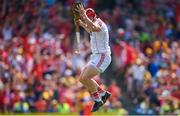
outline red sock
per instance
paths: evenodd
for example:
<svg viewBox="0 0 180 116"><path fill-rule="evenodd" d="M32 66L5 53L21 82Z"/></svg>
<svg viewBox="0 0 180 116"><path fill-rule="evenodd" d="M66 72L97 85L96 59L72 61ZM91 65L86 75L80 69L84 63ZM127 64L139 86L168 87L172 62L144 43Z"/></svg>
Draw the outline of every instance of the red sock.
<svg viewBox="0 0 180 116"><path fill-rule="evenodd" d="M96 101L100 101L101 100L99 96L99 93L97 91L93 93L91 93L92 98Z"/></svg>
<svg viewBox="0 0 180 116"><path fill-rule="evenodd" d="M99 94L102 96L105 95L105 91L100 87L97 88Z"/></svg>

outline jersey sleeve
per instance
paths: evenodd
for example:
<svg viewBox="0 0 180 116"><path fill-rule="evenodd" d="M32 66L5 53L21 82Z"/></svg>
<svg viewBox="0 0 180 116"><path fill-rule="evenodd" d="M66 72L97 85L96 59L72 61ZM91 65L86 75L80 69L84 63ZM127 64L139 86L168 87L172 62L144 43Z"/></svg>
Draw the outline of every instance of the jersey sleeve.
<svg viewBox="0 0 180 116"><path fill-rule="evenodd" d="M99 27L100 25L101 30L105 30L104 29L103 23L101 19L97 19L96 23Z"/></svg>

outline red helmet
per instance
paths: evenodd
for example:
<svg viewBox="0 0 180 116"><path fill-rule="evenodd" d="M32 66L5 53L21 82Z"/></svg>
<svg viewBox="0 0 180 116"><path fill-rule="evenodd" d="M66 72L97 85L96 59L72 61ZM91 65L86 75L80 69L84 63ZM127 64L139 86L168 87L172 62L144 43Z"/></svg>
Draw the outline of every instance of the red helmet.
<svg viewBox="0 0 180 116"><path fill-rule="evenodd" d="M89 17L91 17L95 18L96 16L96 15L95 11L91 8L88 8L84 11L86 11L86 15Z"/></svg>

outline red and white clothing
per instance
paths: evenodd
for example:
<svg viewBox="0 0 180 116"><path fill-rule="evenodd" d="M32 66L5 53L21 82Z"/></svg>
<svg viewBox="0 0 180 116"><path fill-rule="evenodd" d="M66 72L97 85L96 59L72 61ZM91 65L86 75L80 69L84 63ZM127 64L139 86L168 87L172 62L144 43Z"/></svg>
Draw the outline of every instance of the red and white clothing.
<svg viewBox="0 0 180 116"><path fill-rule="evenodd" d="M111 52L109 44L109 34L108 29L106 25L102 20L98 18L95 22L96 23L101 26L101 31L97 32L91 32L90 35L90 42L92 53L91 57L90 58L90 62L89 60L88 65L92 65L98 68L100 72L104 72L107 67L108 67L111 62Z"/></svg>
<svg viewBox="0 0 180 116"><path fill-rule="evenodd" d="M108 29L106 25L102 20L98 18L95 22L96 24L100 25L101 29L101 31L99 32L91 32L90 35L90 41L91 49L93 54L100 53L106 53L106 52L110 54L111 54L111 52L109 44L109 34Z"/></svg>

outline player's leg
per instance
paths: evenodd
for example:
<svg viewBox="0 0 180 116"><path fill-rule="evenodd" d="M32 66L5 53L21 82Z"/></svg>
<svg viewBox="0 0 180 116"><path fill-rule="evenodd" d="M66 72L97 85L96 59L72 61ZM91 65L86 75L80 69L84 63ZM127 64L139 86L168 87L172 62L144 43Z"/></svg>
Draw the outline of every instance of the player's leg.
<svg viewBox="0 0 180 116"><path fill-rule="evenodd" d="M100 60L99 61L96 65L96 66L100 71L102 73L105 71L110 64L111 62L111 55L107 53L102 53L100 56ZM97 87L98 94L99 93L100 93L101 98L104 103L106 103L107 99L111 96L111 93L102 89L99 85L95 80L93 80Z"/></svg>
<svg viewBox="0 0 180 116"><path fill-rule="evenodd" d="M80 81L90 92L92 96L95 100L96 101L93 107L92 111L94 111L98 110L99 106L100 106L102 105L97 105L98 103L101 104L101 98L104 102L105 103L110 96L110 93L106 92L104 92L96 82L97 81L92 80L92 78L101 72L105 72L103 71L107 68L111 61L111 57L109 53L109 55L102 53L103 54L98 54L92 55L90 61L87 66L83 72L80 77ZM100 95L99 93L101 93L101 96ZM98 106L97 108L95 107Z"/></svg>
<svg viewBox="0 0 180 116"><path fill-rule="evenodd" d="M93 77L97 75L98 75L99 71L96 69L94 69L94 66L90 66L86 67L83 71L80 76L80 81L87 89L90 93L93 93L94 91L98 91L98 92L101 96L105 95L105 93L106 91L101 88L97 82L93 79L91 77ZM86 79L87 77L88 79ZM91 80L89 79L91 78ZM87 69L89 70L86 70ZM89 75L89 78L88 77Z"/></svg>
<svg viewBox="0 0 180 116"><path fill-rule="evenodd" d="M80 76L80 77L79 81L85 86L90 93L95 102L93 107L91 111L93 112L98 110L100 106L101 107L103 105L103 101L102 101L100 96L97 90L97 87L96 82L95 84L93 80L91 80L91 79L98 74L99 74L99 70L95 67L91 65L90 65L86 66L86 67Z"/></svg>
<svg viewBox="0 0 180 116"><path fill-rule="evenodd" d="M98 74L99 72L96 68L96 67L89 65L87 66L86 67L81 74L80 77L79 81L84 85L91 94L97 91L97 88L96 83L93 83L95 82L90 79L92 78ZM97 100L98 102L98 99Z"/></svg>
<svg viewBox="0 0 180 116"><path fill-rule="evenodd" d="M97 90L104 104L105 104L108 99L111 95L111 93L102 89L97 82L93 79L90 80L94 81L95 85L96 83Z"/></svg>

